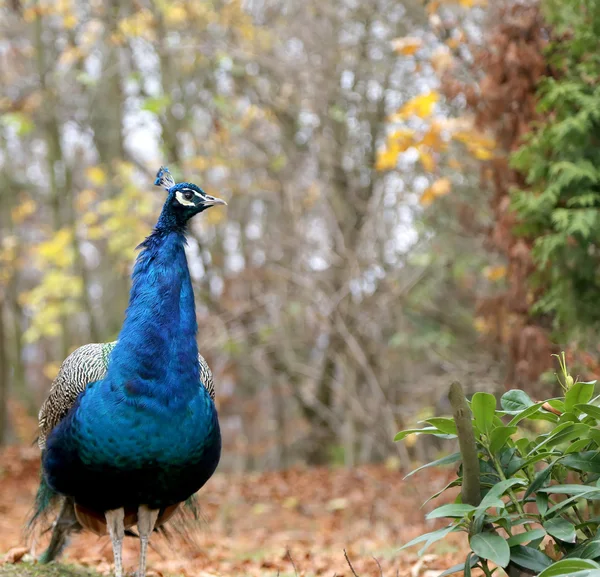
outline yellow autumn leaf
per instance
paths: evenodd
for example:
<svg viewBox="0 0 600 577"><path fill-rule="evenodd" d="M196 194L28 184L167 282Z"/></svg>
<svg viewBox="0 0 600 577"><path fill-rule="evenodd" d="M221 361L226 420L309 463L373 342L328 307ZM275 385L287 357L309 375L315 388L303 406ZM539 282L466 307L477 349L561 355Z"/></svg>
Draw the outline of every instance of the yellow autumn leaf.
<svg viewBox="0 0 600 577"><path fill-rule="evenodd" d="M75 15L71 13L70 13L63 16L63 25L66 29L70 30L74 28L77 23L77 19Z"/></svg>
<svg viewBox="0 0 600 577"><path fill-rule="evenodd" d="M102 186L107 182L107 177L105 171L99 166L91 166L86 169L86 176L94 185L98 186Z"/></svg>
<svg viewBox="0 0 600 577"><path fill-rule="evenodd" d="M432 0L428 3L427 1L426 10L429 16L436 14L438 12L440 5L440 0Z"/></svg>
<svg viewBox="0 0 600 577"><path fill-rule="evenodd" d="M95 225L98 221L98 216L96 213L92 212L86 212L81 218L81 222L87 226L91 226Z"/></svg>
<svg viewBox="0 0 600 577"><path fill-rule="evenodd" d="M423 193L420 198L419 202L423 207L427 207L431 205L435 198L435 196L431 190L431 187L428 187Z"/></svg>
<svg viewBox="0 0 600 577"><path fill-rule="evenodd" d="M492 152L488 149L478 146L473 146L469 148L472 153L474 157L480 160L490 160L493 156Z"/></svg>
<svg viewBox="0 0 600 577"><path fill-rule="evenodd" d="M96 199L98 195L96 191L92 189L85 189L78 193L76 200L76 204L77 210L82 212L88 209L90 206Z"/></svg>
<svg viewBox="0 0 600 577"><path fill-rule="evenodd" d="M442 73L452 67L454 62L453 56L447 48L442 46L435 50L431 57L430 61L433 68L437 73Z"/></svg>
<svg viewBox="0 0 600 577"><path fill-rule="evenodd" d="M435 197L443 196L449 193L451 189L451 181L447 178L440 178L433 183L430 187L432 192Z"/></svg>
<svg viewBox="0 0 600 577"><path fill-rule="evenodd" d="M484 276L489 280L495 282L502 279L506 276L506 267L502 265L492 266L484 268Z"/></svg>
<svg viewBox="0 0 600 577"><path fill-rule="evenodd" d="M118 24L119 31L126 37L144 37L149 40L154 38L154 14L149 10L144 8L121 20Z"/></svg>
<svg viewBox="0 0 600 577"><path fill-rule="evenodd" d="M397 163L397 155L395 151L391 149L386 149L379 153L378 153L376 162L375 166L376 170L380 171L391 170L395 168Z"/></svg>
<svg viewBox="0 0 600 577"><path fill-rule="evenodd" d="M434 170L436 165L435 161L432 155L428 152L424 150L419 150L419 159L423 167L426 171L430 172Z"/></svg>
<svg viewBox="0 0 600 577"><path fill-rule="evenodd" d="M164 15L167 25L172 26L176 26L181 24L187 20L187 14L185 8L179 3L165 3Z"/></svg>
<svg viewBox="0 0 600 577"><path fill-rule="evenodd" d="M82 58L83 54L80 48L76 46L69 46L62 52L59 58L58 62L60 65L67 66L71 65L81 58Z"/></svg>
<svg viewBox="0 0 600 577"><path fill-rule="evenodd" d="M478 316L473 320L473 325L477 332L482 334L486 334L490 332L491 328L490 323L485 317Z"/></svg>
<svg viewBox="0 0 600 577"><path fill-rule="evenodd" d="M415 134L413 130L406 128L399 128L391 133L388 137L388 147L391 149L395 149L397 153L403 152L415 144Z"/></svg>
<svg viewBox="0 0 600 577"><path fill-rule="evenodd" d="M60 366L58 363L50 362L44 365L43 369L43 373L45 377L49 380L54 380L60 368Z"/></svg>
<svg viewBox="0 0 600 577"><path fill-rule="evenodd" d="M442 129L441 124L435 121L432 121L428 129L423 136L421 140L420 144L427 147L432 150L439 151L443 150L447 148L447 144L442 137Z"/></svg>
<svg viewBox="0 0 600 577"><path fill-rule="evenodd" d="M461 42L460 38L456 37L453 37L448 39L445 43L451 50L455 50L460 46Z"/></svg>
<svg viewBox="0 0 600 577"><path fill-rule="evenodd" d="M443 196L449 193L451 189L451 181L447 178L441 178L437 180L422 193L420 200L420 204L425 207L431 205L436 198Z"/></svg>
<svg viewBox="0 0 600 577"><path fill-rule="evenodd" d="M412 37L408 36L406 37L398 38L392 41L392 46L394 50L398 53L402 55L409 56L415 54L419 49L422 45L422 39L418 37Z"/></svg>
<svg viewBox="0 0 600 577"><path fill-rule="evenodd" d="M423 94L413 98L406 102L396 114L392 118L393 121L402 120L406 119L412 116L417 116L421 118L425 118L431 116L435 104L439 99L439 94L434 91L430 91L429 93Z"/></svg>
<svg viewBox="0 0 600 577"><path fill-rule="evenodd" d="M11 218L13 223L18 225L25 221L28 217L35 213L37 206L34 200L27 198L25 200L11 210Z"/></svg>
<svg viewBox="0 0 600 577"><path fill-rule="evenodd" d="M72 245L73 237L72 229L64 228L55 233L49 240L41 243L35 247L35 253L40 261L45 265L52 265L58 268L66 268L72 263L74 258Z"/></svg>

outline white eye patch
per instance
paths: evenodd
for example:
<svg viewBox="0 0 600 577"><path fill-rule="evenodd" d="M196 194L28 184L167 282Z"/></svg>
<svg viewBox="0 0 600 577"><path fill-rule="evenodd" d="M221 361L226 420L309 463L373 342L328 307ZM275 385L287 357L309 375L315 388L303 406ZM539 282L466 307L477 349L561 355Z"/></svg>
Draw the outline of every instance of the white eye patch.
<svg viewBox="0 0 600 577"><path fill-rule="evenodd" d="M185 206L195 206L195 203L191 200L187 200L183 195L183 191L192 192L197 196L200 197L202 196L197 192L191 189L187 188L181 191L177 191L176 194L176 198L179 203Z"/></svg>

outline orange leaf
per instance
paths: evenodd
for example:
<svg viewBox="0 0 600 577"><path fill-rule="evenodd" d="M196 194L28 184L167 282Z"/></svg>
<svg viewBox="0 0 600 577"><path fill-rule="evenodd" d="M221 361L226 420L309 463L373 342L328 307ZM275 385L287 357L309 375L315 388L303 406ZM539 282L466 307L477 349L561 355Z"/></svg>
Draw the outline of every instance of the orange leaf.
<svg viewBox="0 0 600 577"><path fill-rule="evenodd" d="M432 192L435 197L443 196L449 193L451 189L451 181L447 178L440 178L433 183L430 187Z"/></svg>
<svg viewBox="0 0 600 577"><path fill-rule="evenodd" d="M484 274L486 278L492 281L498 281L506 276L506 267L502 265L498 265L500 266L485 267Z"/></svg>
<svg viewBox="0 0 600 577"><path fill-rule="evenodd" d="M414 37L406 36L408 37L398 38L392 41L392 46L396 52L402 55L409 56L415 54L419 49L422 45L422 39L418 37Z"/></svg>
<svg viewBox="0 0 600 577"><path fill-rule="evenodd" d="M402 107L392 118L392 120L403 120L412 116L417 116L421 118L426 118L432 114L434 105L439 99L439 94L432 90L431 92L415 97L405 103Z"/></svg>
<svg viewBox="0 0 600 577"><path fill-rule="evenodd" d="M425 207L430 206L435 198L435 196L430 188L432 187L428 187L423 193L420 198L420 204Z"/></svg>
<svg viewBox="0 0 600 577"><path fill-rule="evenodd" d="M431 154L423 150L419 150L419 159L423 167L426 171L430 172L434 170L436 165L434 158Z"/></svg>

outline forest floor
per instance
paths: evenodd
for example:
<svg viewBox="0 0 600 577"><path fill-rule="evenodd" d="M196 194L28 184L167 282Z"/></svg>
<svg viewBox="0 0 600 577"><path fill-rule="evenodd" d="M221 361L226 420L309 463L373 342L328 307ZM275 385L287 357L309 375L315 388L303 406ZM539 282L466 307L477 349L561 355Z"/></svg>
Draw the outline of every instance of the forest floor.
<svg viewBox="0 0 600 577"><path fill-rule="evenodd" d="M217 473L199 493L202 520L194 526L192 537L185 539L176 535L169 543L159 535L153 538L149 562L149 576L178 575L193 577L229 576L294 577L328 576L353 577L344 550L358 577L433 577L464 559L465 543L461 535L431 547L423 557L418 557L415 548L399 552L398 548L412 538L440 526L424 520L425 510L419 507L432 494L448 482L451 471L423 471L403 482L404 473L382 465L348 469L294 469L276 472L236 474ZM39 473L39 453L35 448L12 447L0 452L0 577L54 577L58 575L91 577L90 569L106 575L110 572L112 553L109 538L88 534L76 535L64 557L64 561L76 568L58 567L40 572L42 567L21 562L41 552L48 539L47 533L36 539L25 534L24 523L31 511ZM124 562L129 574L137 567L138 541L126 538Z"/></svg>

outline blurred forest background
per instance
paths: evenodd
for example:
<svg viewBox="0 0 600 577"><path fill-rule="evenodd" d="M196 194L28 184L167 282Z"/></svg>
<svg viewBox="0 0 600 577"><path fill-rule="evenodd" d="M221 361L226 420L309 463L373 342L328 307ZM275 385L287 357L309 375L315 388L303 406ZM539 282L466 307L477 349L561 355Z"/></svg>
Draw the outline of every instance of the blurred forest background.
<svg viewBox="0 0 600 577"><path fill-rule="evenodd" d="M574 374L597 374L598 271L600 156L597 137L600 120L600 2L567 0L516 1L450 0L0 0L0 443L31 442L35 434L35 414L64 357L81 344L116 339L126 306L135 246L149 233L165 196L151 184L157 167L168 163L178 180L190 180L230 203L195 220L191 230L188 255L196 290L200 349L213 368L225 445L223 466L230 469L279 468L299 462L355 464L384 459L417 457L430 447L393 445L393 434L424 417L448 412L444 399L451 380L458 379L471 391L525 387L532 395L551 384L552 353L566 347Z"/></svg>

